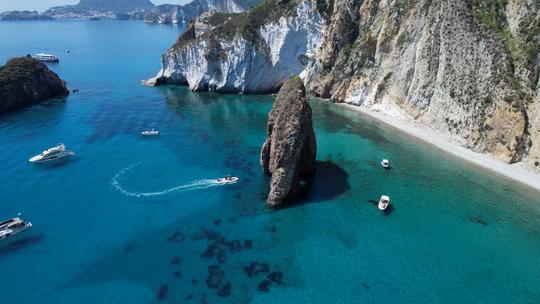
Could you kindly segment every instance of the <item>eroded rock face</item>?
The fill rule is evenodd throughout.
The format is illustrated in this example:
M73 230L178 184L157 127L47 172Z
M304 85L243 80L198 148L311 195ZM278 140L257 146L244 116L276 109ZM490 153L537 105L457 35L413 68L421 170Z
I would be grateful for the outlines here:
M4 66L0 67L0 113L11 111L35 104L49 98L66 96L70 93L66 87L66 82L60 79L57 74L49 70L47 66L38 60L27 57L21 57L9 60Z
M266 202L272 207L280 206L286 198L291 198L298 194L300 187L300 177L311 175L315 173L316 141L312 123L312 111L307 99L304 86L300 78L296 77L286 82L280 90L272 109L268 117L268 135L261 152L260 163L264 173L271 176L270 192Z
M302 73L316 51L322 38L323 19L318 13L314 2L306 1L296 4L291 0L278 2L277 0L264 2L248 12L228 15L217 13L210 16L202 16L187 26L186 32L191 31L191 35L184 35L162 57L162 68L154 79L147 82L148 84L157 83L187 84L194 91L213 91L225 93L265 93L274 92L292 76Z

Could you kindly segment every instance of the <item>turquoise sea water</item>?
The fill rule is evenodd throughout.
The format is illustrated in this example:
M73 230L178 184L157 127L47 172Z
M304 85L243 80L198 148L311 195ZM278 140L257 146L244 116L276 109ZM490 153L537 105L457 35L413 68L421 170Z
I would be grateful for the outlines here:
M20 212L35 225L19 242L0 245L0 297L4 303L236 303L540 303L540 201L538 193L480 170L367 118L321 101L312 101L318 148L317 176L311 181L309 194L298 204L274 212L263 206L269 183L258 167L258 154L265 136L266 116L274 97L192 93L182 87L146 88L138 82L158 72L160 54L178 37L178 28L145 25L139 22L103 22L0 22L0 62L12 56L43 51L59 55L61 62L50 67L68 81L69 88L80 88L80 93L0 117L0 217L9 218ZM60 141L78 153L71 161L51 166L31 166L27 158ZM394 209L382 214L373 203L383 194L391 195ZM212 179L228 174L241 177L237 185L217 186ZM152 126L163 132L158 138L142 139L137 133ZM382 157L391 159L394 168L385 172L378 163Z

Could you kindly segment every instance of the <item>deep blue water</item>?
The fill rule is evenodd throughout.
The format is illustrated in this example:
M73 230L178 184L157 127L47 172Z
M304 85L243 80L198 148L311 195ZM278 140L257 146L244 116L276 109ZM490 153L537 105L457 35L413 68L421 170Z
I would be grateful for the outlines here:
M408 303L540 303L540 201L538 193L460 161L378 123L322 101L312 101L318 148L317 174L304 201L289 208L273 211L263 206L269 183L258 166L258 154L265 136L266 116L274 97L233 95L195 94L181 87L146 88L138 82L157 73L161 53L174 42L181 29L163 26L149 26L139 22L102 22L0 22L0 62L13 56L44 51L60 55L60 64L50 66L80 92L8 115L0 116L0 217L9 218L20 212L35 225L19 242L0 245L0 295L2 302L31 303ZM72 160L53 166L31 166L27 158L60 141L78 153ZM390 194L394 209L384 215L372 204L382 194ZM212 179L228 174L241 177L237 185L215 186ZM143 140L137 133L150 126L162 131L161 137ZM394 168L384 172L378 163L382 157L391 159Z

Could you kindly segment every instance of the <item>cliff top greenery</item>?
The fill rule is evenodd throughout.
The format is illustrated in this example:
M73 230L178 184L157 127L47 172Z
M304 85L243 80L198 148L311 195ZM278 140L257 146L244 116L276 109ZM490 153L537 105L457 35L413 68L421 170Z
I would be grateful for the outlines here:
M239 35L253 44L257 46L260 41L259 30L264 24L279 20L283 16L288 16L293 15L296 7L300 0L265 0L243 13L215 13L208 18L207 22L214 28L200 37L204 39L209 38L219 38L228 40L232 40ZM181 46L184 42L190 40L183 34L175 46Z
M24 57L15 58L8 60L6 64L0 67L0 85L4 86L9 82L18 81L23 80L40 70L46 69L45 65L39 61L28 56Z
M270 22L279 20L280 17L292 15L299 1L293 0L266 0L243 13L231 14L217 13L211 16L209 20L210 24L216 27L212 32L219 35L220 38L231 40L238 34L255 45L259 42L259 35L258 30L265 24Z
M485 25L504 40L512 56L514 67L518 67L522 65L529 66L535 61L540 49L537 36L540 36L540 16L533 14L524 17L518 26L518 30L515 35L511 33L505 13L508 4L508 0L473 0L472 3L474 17L477 22ZM532 85L536 84L537 80L532 80Z

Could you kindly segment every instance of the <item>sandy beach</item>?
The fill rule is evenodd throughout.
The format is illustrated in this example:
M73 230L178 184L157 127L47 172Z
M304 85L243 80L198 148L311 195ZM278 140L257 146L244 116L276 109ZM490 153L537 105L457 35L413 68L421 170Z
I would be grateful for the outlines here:
M476 152L466 148L456 142L450 140L439 135L425 127L413 122L383 114L383 113L348 104L337 104L348 109L361 113L396 129L404 133L419 139L435 147L471 163L495 173L506 177L540 191L540 176L519 166L519 164L508 164L489 155Z

